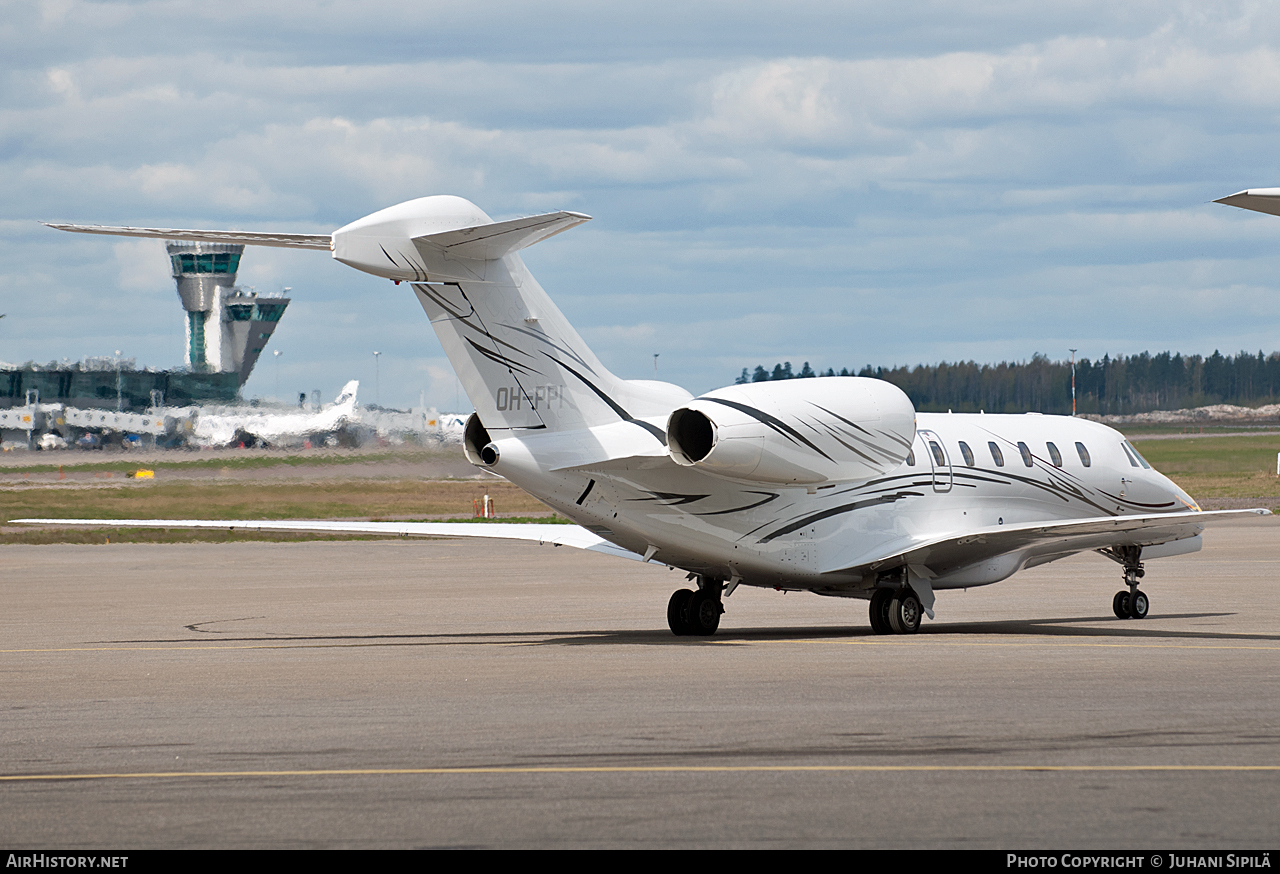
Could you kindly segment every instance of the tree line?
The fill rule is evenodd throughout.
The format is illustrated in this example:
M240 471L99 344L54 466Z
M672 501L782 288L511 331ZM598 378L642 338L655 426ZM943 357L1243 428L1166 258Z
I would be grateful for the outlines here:
M1280 402L1280 352L1224 356L1216 350L1211 356L1173 354L1168 352L1076 360L1075 367L1076 407L1078 412L1117 415L1186 408L1222 403L1253 407ZM807 362L795 373L790 362L778 363L770 370L758 365L751 373L746 367L734 382L741 384L785 379L851 375L883 379L901 388L919 411L1018 413L1032 411L1050 414L1070 414L1072 405L1072 366L1069 360L1053 361L1038 353L1029 361L982 365L972 361L886 368L866 366L855 373L847 368L816 373Z

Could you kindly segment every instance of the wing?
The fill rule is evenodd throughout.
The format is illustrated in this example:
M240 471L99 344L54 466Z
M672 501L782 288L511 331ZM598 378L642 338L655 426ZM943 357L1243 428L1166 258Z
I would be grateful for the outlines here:
M568 546L643 562L643 557L613 544L580 526L555 524L374 522L287 520L143 520L33 519L11 520L19 524L127 528L172 528L269 531L303 531L335 533L375 534L389 536L473 537L524 540L557 546Z
M49 227L65 231L94 234L154 238L162 239L263 246L283 248L297 248L330 251L332 244L331 234L317 235L264 232L250 232L121 227L50 223L41 222Z
M827 573L855 571L872 572L878 569L904 565L926 569L935 579L958 576L970 570L975 574L975 586L985 564L997 578L985 581L996 582L1024 567L1033 566L1076 553L1126 545L1152 547L1197 537L1206 525L1245 515L1271 515L1268 509L1203 511L1097 518L1059 522L993 526L960 535L903 543L888 548L878 556L861 559L845 567L823 569Z
M1242 191L1216 200L1214 202L1274 215L1280 215L1280 188L1262 188Z

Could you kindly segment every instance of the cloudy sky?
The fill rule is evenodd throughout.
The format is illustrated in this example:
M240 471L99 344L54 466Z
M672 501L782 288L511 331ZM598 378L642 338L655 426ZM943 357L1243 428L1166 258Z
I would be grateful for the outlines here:
M0 1L0 361L23 362L122 353L157 368L182 363L182 315L160 242L61 235L36 220L323 233L386 205L433 193L461 194L498 219L562 208L593 214L595 221L526 251L526 262L607 365L626 378L663 377L698 393L731 381L742 368L788 360L822 369L973 359L982 362L1147 351L1280 350L1280 220L1208 203L1242 188L1280 185L1280 4L1255 2L1002 2L829 2L465 3ZM248 249L239 280L264 292L291 286L294 301L253 378L245 395L335 394L346 379L361 379L363 401L374 401L374 350L382 352L378 396L385 405L455 407L456 381L410 291L345 268L320 253Z

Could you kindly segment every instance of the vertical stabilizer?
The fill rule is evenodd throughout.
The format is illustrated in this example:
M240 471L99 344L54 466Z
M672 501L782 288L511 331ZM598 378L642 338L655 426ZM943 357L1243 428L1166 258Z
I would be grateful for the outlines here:
M528 271L517 251L588 220L586 215L562 212L496 223L470 202L452 196L427 197L383 210L334 232L334 258L364 271L410 283L487 430L528 429L568 430L630 420L662 440L662 429L640 419L663 416L689 395L679 388L622 381L605 368Z

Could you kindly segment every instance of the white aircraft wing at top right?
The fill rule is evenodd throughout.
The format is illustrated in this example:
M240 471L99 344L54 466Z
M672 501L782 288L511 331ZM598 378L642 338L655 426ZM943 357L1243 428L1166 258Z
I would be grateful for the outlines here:
M1215 200L1214 202L1269 214L1280 216L1280 188L1259 188L1246 190Z

